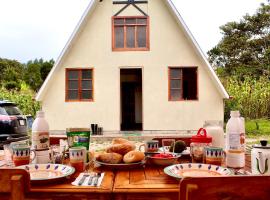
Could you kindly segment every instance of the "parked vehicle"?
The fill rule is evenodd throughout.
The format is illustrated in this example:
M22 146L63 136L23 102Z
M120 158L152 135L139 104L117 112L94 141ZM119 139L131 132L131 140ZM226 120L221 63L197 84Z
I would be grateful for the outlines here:
M1 101L0 102L0 149L2 149L4 144L10 143L11 142L25 140L29 139L29 137L27 134L27 122L26 118L22 113L14 102L6 101L7 100L3 100Z

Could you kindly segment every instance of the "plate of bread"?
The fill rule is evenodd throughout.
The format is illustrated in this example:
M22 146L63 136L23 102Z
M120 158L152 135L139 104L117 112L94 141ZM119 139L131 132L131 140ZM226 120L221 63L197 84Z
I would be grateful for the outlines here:
M135 150L136 146L132 142L122 138L115 138L114 140L113 138L111 145L108 146L104 152L100 152L96 154L95 159L97 164L111 169L130 169L135 168L139 166L143 166L145 163L145 157L144 152L139 151Z

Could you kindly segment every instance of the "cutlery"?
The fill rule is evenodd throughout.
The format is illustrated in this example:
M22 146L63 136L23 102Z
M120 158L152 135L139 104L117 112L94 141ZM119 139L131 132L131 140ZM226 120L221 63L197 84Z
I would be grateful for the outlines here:
M90 175L88 174L84 174L83 176L78 183L79 187L80 186L84 183L85 179Z
M94 181L94 186L97 186L98 185L98 181L101 176L101 173L99 171L96 176L96 179Z
M96 174L92 174L89 179L88 181L88 185L92 185L93 178L96 177Z

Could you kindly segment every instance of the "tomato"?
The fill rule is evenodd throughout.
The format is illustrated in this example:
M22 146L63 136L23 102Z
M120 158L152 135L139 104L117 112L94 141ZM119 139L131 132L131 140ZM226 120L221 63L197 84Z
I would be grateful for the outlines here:
M152 157L156 158L171 158L175 157L171 154L163 153L159 153L161 154L157 154Z

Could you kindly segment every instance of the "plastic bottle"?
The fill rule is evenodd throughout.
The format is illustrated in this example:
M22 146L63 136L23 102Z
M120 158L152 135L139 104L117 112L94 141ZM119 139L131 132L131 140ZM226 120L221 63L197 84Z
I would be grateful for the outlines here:
M45 119L45 113L42 111L38 111L36 116L37 116L33 123L32 128L32 148L36 150L47 150L49 147L49 126L46 120Z
M230 118L226 126L226 163L228 167L237 168L241 168L245 166L245 150L242 146L241 141L241 135L244 131L244 127L243 120L241 120L239 111L231 111Z

